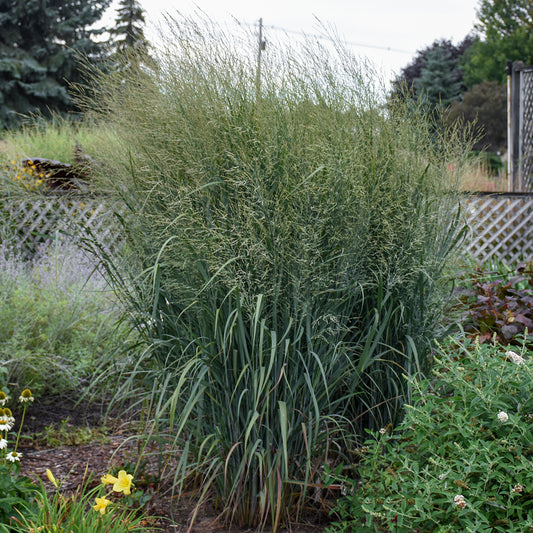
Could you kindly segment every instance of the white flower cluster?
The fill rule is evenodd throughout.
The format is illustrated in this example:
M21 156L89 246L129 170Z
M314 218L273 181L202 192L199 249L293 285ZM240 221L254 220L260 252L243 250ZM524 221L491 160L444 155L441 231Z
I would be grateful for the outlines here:
M507 422L509 419L509 417L507 413L503 411L500 411L497 416L498 420L503 423L503 422Z
M525 359L514 351L507 351L505 354L507 358L511 360L514 364L521 365L525 363Z
M454 496L454 504L458 507L462 509L464 509L466 506L466 501L463 495L461 494Z
M9 399L7 395L4 391L0 391L0 431L3 435L0 435L0 463L3 464L20 462L22 455L23 454L17 451L19 442L21 427L15 440L14 450L8 452L8 447L9 443L8 438L8 432L11 431L14 426L15 422L11 409L5 406ZM19 400L23 405L23 410L22 419L23 421L28 404L35 401L30 389L24 389L20 395Z

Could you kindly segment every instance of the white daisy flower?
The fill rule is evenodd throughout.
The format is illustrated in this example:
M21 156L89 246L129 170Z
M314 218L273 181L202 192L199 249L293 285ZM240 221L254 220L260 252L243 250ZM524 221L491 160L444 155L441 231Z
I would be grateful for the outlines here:
M2 438L0 438L0 450L6 448L8 444L8 441L6 439Z
M12 411L8 408L4 408L3 410L3 414L2 419L7 419L8 423L10 423L12 427L13 426L15 422L15 418L13 416Z
M21 457L22 457L22 454L18 452L11 452L6 455L6 459L12 463L19 462Z
M13 421L9 420L11 419L7 417L4 417L0 418L0 431L9 431L12 429L13 425Z
M19 402L24 403L29 402L33 402L34 398L32 394L30 389L24 389L21 394L19 398Z

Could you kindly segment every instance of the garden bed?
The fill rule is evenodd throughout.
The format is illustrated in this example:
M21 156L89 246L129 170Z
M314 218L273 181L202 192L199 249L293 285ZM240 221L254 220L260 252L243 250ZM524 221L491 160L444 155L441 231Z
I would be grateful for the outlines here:
M56 490L47 478L46 470L50 469L61 484L61 488L66 494L73 492L90 476L94 477L96 485L100 477L114 468L135 464L138 456L137 442L130 438L133 433L128 423L118 419L109 420L106 428L102 428L102 420L98 413L98 409L87 410L84 406L79 406L58 397L55 402L47 402L46 408L39 410L39 416L34 416L29 410L25 425L26 432L28 436L19 447L23 457L21 464L21 472L35 481L41 480L49 491ZM193 503L186 504L180 509L172 503L171 489L167 487L154 487L143 488L150 491L150 500L145 507L150 517L156 517L152 524L158 531L179 533L187 531L188 519ZM226 527L218 518L216 511L207 504L198 516L190 533L243 533L252 530L248 529ZM325 515L323 523L317 523L314 515L315 522L291 524L291 533L322 533L329 523ZM143 466L143 480L157 474L157 464L154 456L152 463ZM64 441L66 443L50 447L50 442ZM90 435L94 431L94 442L85 442Z

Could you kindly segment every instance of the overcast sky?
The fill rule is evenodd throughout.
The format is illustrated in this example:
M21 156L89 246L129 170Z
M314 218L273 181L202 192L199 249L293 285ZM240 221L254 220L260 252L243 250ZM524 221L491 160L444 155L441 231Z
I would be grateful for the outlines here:
M303 32L307 34L315 34L321 31L317 19L326 25L333 25L341 38L354 44L350 46L356 54L368 57L384 74L385 78L389 80L413 59L417 51L431 44L434 40L443 38L452 40L456 45L472 30L476 19L476 9L480 0L265 0L261 2L250 0L198 0L194 2L186 0L177 1L165 0L139 0L146 12L147 25L146 34L152 40L155 35L155 27L165 12L191 14L199 8L212 18L223 25L235 18L242 23L257 24L259 17L263 19L265 38L279 39L280 27L288 32ZM115 14L113 6L107 15L106 20L114 20ZM297 39L295 33L286 34ZM119 3L114 0L114 7Z

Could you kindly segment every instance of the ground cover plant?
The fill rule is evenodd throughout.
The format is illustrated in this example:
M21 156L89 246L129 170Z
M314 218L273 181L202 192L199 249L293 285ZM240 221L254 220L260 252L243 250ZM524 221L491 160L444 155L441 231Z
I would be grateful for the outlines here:
M352 478L344 487L349 494L337 507L340 518L330 531L456 532L524 532L533 529L533 509L531 503L533 476L531 467L532 449L533 371L530 352L523 346L514 352L498 344L453 340L443 347L435 360L432 376L427 379L415 379L413 398L405 410L405 417L397 427L373 433L359 450L361 459Z
M85 241L102 259L145 340L147 347L136 368L153 382L151 402L154 438L165 439L174 457L180 457L173 481L176 493L193 490L197 502L209 496L228 520L252 527L278 526L298 517L306 502L307 489L327 461L340 462L364 427L380 427L396 418L409 389L401 376L426 370L428 350L442 306L441 270L459 235L457 200L450 187L450 162L459 176L469 148L451 132L441 135L420 111L399 101L385 105L384 93L375 87L374 73L341 48L333 50L313 42L269 57L257 78L255 57L245 57L235 41L207 22L169 21L167 44L152 71L139 62L137 72L104 77L94 72L95 116L118 140L111 150L105 142L98 148L105 168L99 188L122 200L127 212L121 212L126 254L117 261L89 240Z
M52 494L48 493L42 481L36 495L36 504L30 511L20 515L11 528L13 532L44 531L68 531L72 533L110 533L143 532L151 531L148 522L142 513L130 508L128 499L134 490L133 475L121 469L117 477L107 474L101 478L101 482L95 485L89 477L74 493L67 496L61 492L61 485L52 472L47 469L47 477L56 489Z
M114 476L108 473L101 478L101 484L93 484L90 476L71 494L66 494L61 491L61 485L49 468L46 472L49 481L56 490L49 493L42 481L38 484L21 474L21 463L24 459L24 455L19 448L28 407L32 408L35 400L31 389L23 389L20 394L17 401L21 406L16 417L10 407L13 402L9 395L0 389L0 531L3 533L37 531L54 531L118 533L129 531L150 531L149 525L142 512L132 508L134 487L133 476L122 469ZM112 486L107 491L106 486Z

